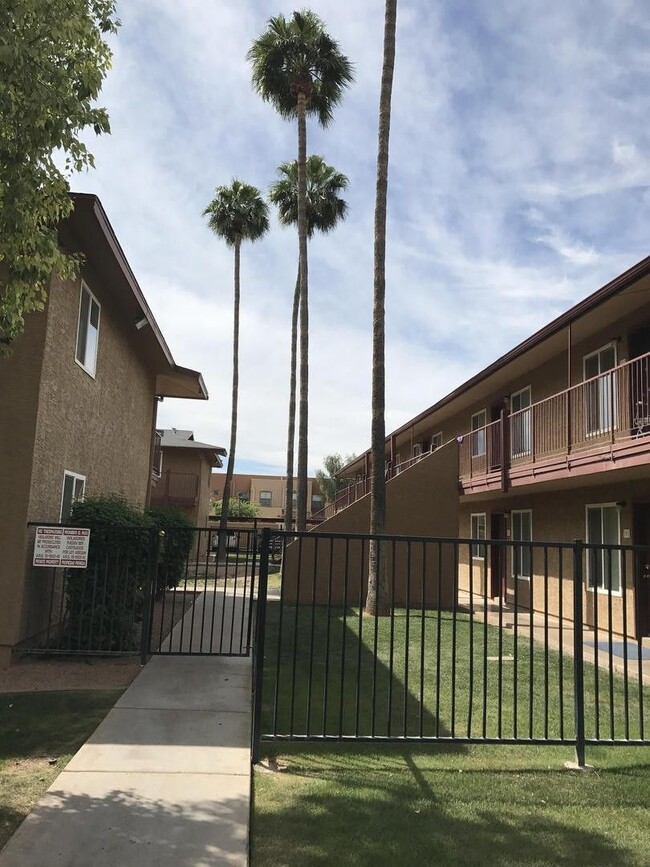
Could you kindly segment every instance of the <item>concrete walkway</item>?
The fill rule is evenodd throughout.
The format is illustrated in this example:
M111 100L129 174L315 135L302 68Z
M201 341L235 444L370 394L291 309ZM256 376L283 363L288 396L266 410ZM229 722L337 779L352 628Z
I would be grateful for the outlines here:
M0 854L0 867L212 867L216 865L247 865L250 800L251 658L158 656L152 659L64 770Z

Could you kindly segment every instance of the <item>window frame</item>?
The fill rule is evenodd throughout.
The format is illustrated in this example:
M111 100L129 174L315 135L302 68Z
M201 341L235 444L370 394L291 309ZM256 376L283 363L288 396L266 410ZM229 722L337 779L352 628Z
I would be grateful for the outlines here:
M74 352L75 363L90 376L94 379L96 378L97 363L99 343L99 337L101 322L101 304L89 288L87 284L82 279L80 289L76 336ZM95 344L95 349L92 367L88 366L86 356L88 349L88 340L89 326L91 319L93 302L97 307L97 338ZM84 362L78 357L79 347L79 340L81 328L81 318L84 292L88 293L89 299L88 317L86 324L86 341L84 349L85 353Z
M532 509L519 509L510 511L510 538L512 542L530 542L530 547L528 548L530 559L529 565L530 573L527 575L517 569L517 553L523 554L524 550L526 550L524 546L512 546L511 568L510 573L513 580L531 581L533 570L533 547L532 549L533 534ZM514 515L520 516L525 515L529 515L529 525L530 539L515 538ZM518 564L522 567L523 563ZM523 561L523 555L520 559Z
M608 380L602 380L608 373L613 377L618 364L618 349L616 341L610 341L593 351L583 355L583 383L596 385L596 392L597 426L591 427L592 420L590 414L594 408L590 406L587 412L585 420L587 437L597 437L618 429L617 404L618 395L617 390L617 379L613 378L611 386ZM613 366L604 371L600 371L600 354L611 348L615 356ZM592 376L587 377L586 368L588 360L598 356L598 364L599 372ZM606 386L607 392L604 400L601 392L601 383ZM589 405L592 399L591 395L587 390L585 397ZM603 407L607 407L607 418L603 418ZM610 401L611 395L614 401Z
M431 452L435 451L443 446L443 432L439 431L432 435L430 444L430 448ZM434 444L437 438L439 438L439 444L437 445Z
M317 512L323 509L325 505L325 499L323 494L311 494L311 509L312 513ZM319 502L314 503L315 498L318 498Z
M69 520L72 507L76 501L84 501L87 477L83 475L70 470L64 470L59 513L59 523L62 524ZM70 504L70 513L66 515L64 520L63 510L65 499L66 478L72 479L72 496ZM75 490L77 482L82 482L83 488L81 496L75 498Z
M604 503L585 504L585 537L587 544L621 544L621 514L619 506L614 501ZM596 542L589 539L589 510L599 509L601 513L601 536L603 528L602 513L603 508L613 509L616 516L618 541L614 543ZM618 590L605 586L605 551L598 552L602 555L601 570L602 584L597 584L592 580L591 569L592 556L589 555L591 549L586 548L586 592L596 592L603 595L611 594L611 596L622 597L623 588L622 575L621 550L612 553L612 564L616 558L618 565L617 574Z
M268 507L272 507L273 497L273 492L266 490L260 490L258 497L258 502L260 506L268 508ZM268 502L263 502L263 495L265 495L268 494Z
M530 384L510 394L510 441L511 457L516 458L528 456L532 454L532 388ZM516 411L512 409L514 400L526 393L528 394L528 405ZM516 446L515 441L517 437L514 429L517 421L520 421L519 441L522 446L519 451L515 451Z
M471 449L471 455L472 459L485 456L487 451L486 447L487 443L486 429L487 427L487 409L484 408L471 415L470 423ZM484 423L474 427L474 420L482 416Z
M480 513L470 513L470 539L487 539L487 512ZM471 557L472 561L477 560L485 561L487 546L478 542L471 542ZM482 519L483 527L483 535L481 535L480 526L477 522L477 530L475 533L474 526L475 519Z

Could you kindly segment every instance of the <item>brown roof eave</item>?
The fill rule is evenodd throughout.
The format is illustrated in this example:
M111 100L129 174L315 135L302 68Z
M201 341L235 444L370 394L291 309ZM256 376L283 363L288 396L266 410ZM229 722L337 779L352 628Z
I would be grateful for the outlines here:
M648 256L552 321L471 378L440 400L386 436L386 443L389 443L391 437L398 435L442 408L488 377L572 323L618 293L628 288L640 279L650 273L650 256ZM363 453L341 469L337 475L354 466L372 450L368 449Z

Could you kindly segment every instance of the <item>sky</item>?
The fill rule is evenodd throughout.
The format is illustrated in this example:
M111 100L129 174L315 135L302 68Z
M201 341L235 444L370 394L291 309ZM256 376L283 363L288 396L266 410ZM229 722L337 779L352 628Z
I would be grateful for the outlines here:
M645 0L515 0L509 3L479 3L474 0L400 0L391 128L388 210L386 312L386 425L388 433L429 406L550 320L650 253L650 11ZM202 371L211 397L207 402L167 399L159 406L159 426L194 430L196 440L229 446L232 361L233 252L209 231L202 213L217 187L236 177L267 192L279 164L297 155L297 125L279 118L252 90L246 52L271 15L293 12L294 3L241 0L117 0L121 28L111 42L115 58L99 102L109 110L112 135L88 139L97 168L70 180L73 189L98 194L177 363ZM380 0L313 0L310 5L353 63L356 77L326 130L308 121L308 148L349 177L347 220L331 234L313 239L309 251L310 376L309 471L320 468L324 455L360 453L369 448L375 170L384 6ZM274 214L269 235L242 249L239 417L236 471L285 473L291 306L298 252L296 231L280 226Z

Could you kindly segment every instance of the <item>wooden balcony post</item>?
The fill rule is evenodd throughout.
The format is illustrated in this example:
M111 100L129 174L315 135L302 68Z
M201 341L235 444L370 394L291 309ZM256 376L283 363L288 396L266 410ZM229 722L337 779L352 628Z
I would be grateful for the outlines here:
M501 435L501 449L502 453L501 468L501 488L503 492L507 491L509 487L510 448L509 412L507 404L500 411Z

